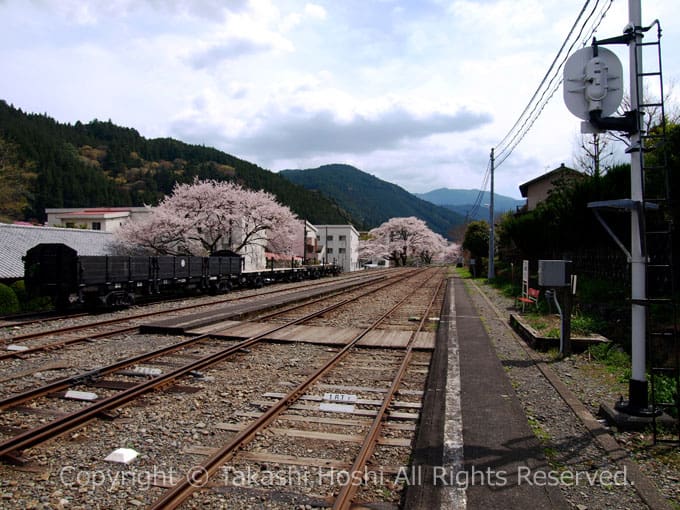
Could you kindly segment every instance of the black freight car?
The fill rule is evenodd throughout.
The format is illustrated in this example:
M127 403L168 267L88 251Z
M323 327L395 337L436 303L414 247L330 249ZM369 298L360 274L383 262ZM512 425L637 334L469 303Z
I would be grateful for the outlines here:
M225 292L238 282L242 269L242 257L232 252L224 252L215 257L173 256L79 256L75 250L63 244L38 244L29 250L24 258L26 290L31 296L50 296L57 307L64 308L73 303L81 303L91 306L127 306L133 304L136 298L179 291Z

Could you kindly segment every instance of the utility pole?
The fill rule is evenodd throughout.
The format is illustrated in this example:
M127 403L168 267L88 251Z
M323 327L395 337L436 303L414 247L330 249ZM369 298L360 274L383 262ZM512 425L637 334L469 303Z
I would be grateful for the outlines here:
M495 237L494 214L494 148L492 148L490 154L490 191L489 214L489 223L490 227L489 244L488 271L487 278L492 280L495 276L494 260L495 252Z

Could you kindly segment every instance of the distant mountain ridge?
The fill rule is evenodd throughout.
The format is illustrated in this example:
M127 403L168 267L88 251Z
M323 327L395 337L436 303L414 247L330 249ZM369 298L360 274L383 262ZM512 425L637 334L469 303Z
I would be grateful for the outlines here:
M490 192L484 191L478 207L475 211L474 205L478 199L481 190L473 189L461 189L439 188L423 194L415 194L415 196L432 203L447 208L472 220L489 219ZM512 198L507 196L494 193L494 212L497 214L508 211L513 211L525 204L525 200Z
M309 190L315 191L337 203L353 217L372 229L391 218L415 216L425 221L432 230L446 237L450 237L450 233L453 228L464 223L464 216L456 212L417 197L397 185L379 179L350 165L340 164L330 164L311 169L283 170L278 173L293 183L300 185Z

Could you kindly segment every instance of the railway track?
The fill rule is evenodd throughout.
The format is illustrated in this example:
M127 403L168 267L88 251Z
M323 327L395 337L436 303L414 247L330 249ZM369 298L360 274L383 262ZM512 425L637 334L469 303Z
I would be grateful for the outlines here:
M35 324L43 324L48 322L61 320L71 318L83 317L89 315L87 312L75 312L66 314L55 311L49 311L45 312L29 312L0 316L0 328L18 328Z
M26 399L27 395L0 402L0 408L10 409L19 405L27 408L27 403L46 394L54 396L61 393L67 388L88 389L87 382L102 386L109 386L106 391L113 393L85 406L82 410L74 411L40 426L23 432L3 441L0 445L0 456L8 460L22 461L21 452L29 448L34 448L51 438L78 429L95 418L106 414L145 395L156 392L160 388L175 387L179 380L198 373L235 356L243 358L250 355L247 350L261 343L262 339L274 332L320 317L347 306L359 297L339 301L310 313L295 318L283 324L274 324L265 332L238 342L232 340L226 348L224 341L215 342L206 335L202 338L187 339L185 345L174 346L164 354L173 355L174 359L165 358L165 367L179 364L177 353L182 350L182 356L195 359L160 375L148 375L149 379L142 382L131 381L129 373L125 374L125 370L141 363L153 365L152 353L147 353L142 357L122 361L118 366L113 366L83 374L81 378L71 378L49 388L43 387L41 395ZM319 398L319 392L324 388L353 388L352 382L349 378L336 375L348 371L355 374L366 367L373 368L370 359L367 361L365 349L357 349L356 344L365 334L387 320L400 306L396 305L371 327L364 332L349 345L334 354L324 366L316 370L315 375L309 378L303 389L299 385L278 400L285 404L277 411L271 411L275 406L263 411L262 415L272 418L269 423L280 418L284 408L288 409ZM422 359L411 365L412 339L400 360L392 359L388 370L396 370L397 366L401 367L401 376L391 376L389 388L373 389L372 392L385 397L381 400L373 398L361 398L356 405L360 407L380 407L369 427L374 431L371 441L372 447L366 447L367 453L377 445L375 437L380 437L381 431L388 430L390 434L401 434L414 428L413 423L394 423L385 428L381 417L389 409L400 383L410 366L418 367L413 373L422 376L430 359ZM252 432L256 438L262 432L256 428L247 433L248 428L237 431L233 430L242 425L233 424L223 427L222 432L236 432L236 437L246 437ZM341 419L320 417L316 423L323 425L325 420L331 420L325 425L339 426ZM418 399L419 395L417 390L404 390L402 394ZM264 392L261 398L267 399L276 398L277 392ZM419 329L423 329L430 309L422 315ZM122 379L117 381L110 375L120 371L124 372ZM246 443L241 440L235 451L242 451ZM281 419L289 423L295 420L292 415ZM366 416L362 416L363 427L369 426ZM300 310L311 305L307 304L294 307ZM195 478L193 472L187 472L189 479ZM156 508L167 507L167 502L163 502ZM345 363L338 373L338 363ZM325 382L319 380L325 377L333 377ZM395 445L406 442L394 440ZM416 402L411 402L413 408L417 408ZM273 427L274 433L282 427ZM385 282L384 287L395 283ZM350 490L349 501L354 497ZM275 312L269 316L281 315ZM286 313L294 313L291 308ZM361 471L359 467L352 473ZM414 382L416 386L423 381ZM371 294L379 291L372 289ZM405 275L414 278L416 275ZM408 296L400 301L405 302ZM358 440L354 437L353 444ZM310 393L304 391L313 389ZM262 420L261 416L255 422ZM179 499L186 499L185 495ZM266 316L259 319L265 320Z
M93 312L86 312L75 309L65 313L55 310L40 312L24 312L0 316L0 329L8 330L14 328L21 328L32 325L38 324L42 325L67 319L74 319L84 317L92 316ZM182 303L189 299L188 295L173 299L152 299L137 302L134 308L144 307L148 307L156 305L166 305L174 303ZM284 291L290 287L290 284L279 284L287 286L283 289L278 288L270 291L259 292L255 295L260 295ZM353 279L359 277L350 273L344 273L334 279ZM305 284L297 284L298 287L321 285L326 282L310 282ZM372 270L370 274L375 275L385 274L386 270ZM217 303L225 302L218 298ZM0 340L1 343L7 340ZM206 297L204 295L198 297Z
M364 356L357 348L358 342L376 328L407 301L410 296L406 295L354 338L308 377L273 403L259 417L242 427L236 427L237 432L228 443L216 449L205 461L198 465L170 489L150 507L155 510L176 508L197 491L228 462L232 460L238 461L237 455L260 435L275 428L276 421L287 411L303 400L316 400L313 390L315 384L324 380L331 380L334 387L353 382L339 372L358 367L353 358ZM345 477L347 483L342 484L332 504L333 509L349 509L365 477L365 468L379 441L385 425L384 421L407 372L411 361L413 344L417 334L424 327L425 321L424 317L410 337L407 348L391 379L391 383L384 394L377 411L362 414L374 415L367 432L364 429L360 447ZM331 392L329 400L335 400L335 395L343 406L347 402L358 402L354 395ZM299 436L307 440L304 448L307 453L315 451L310 448L309 432L299 431ZM441 288L438 284L427 308L429 312ZM346 421L356 430L364 428L368 423ZM386 441L383 443L410 447L410 441ZM252 460L263 460L262 456L244 456ZM323 419L324 407L319 406L319 418ZM419 416L415 413L408 413L414 422ZM325 434L319 438L328 439L331 435ZM367 401L362 399L361 404L367 405ZM286 457L279 453L279 460ZM322 443L316 449L324 448ZM343 362L350 366L340 366ZM324 458L321 452L317 456ZM340 424L332 421L326 423ZM288 432L287 439L292 435ZM292 457L299 458L295 453Z
M83 373L61 380L12 396L0 401L0 409L7 409L20 404L24 404L46 395L79 385L87 386L88 382L95 385L98 379L139 363L146 362L166 354L176 352L190 346L194 346L210 337L210 335L202 335L168 347L121 361L112 365ZM282 324L270 327L265 332L238 343L226 349L222 349L199 357L199 359L158 377L152 377L147 381L131 387L131 398L138 396L137 390L144 392L171 383L178 378L201 369L253 344L274 332L310 319L334 309L359 297L354 297L323 308L323 309ZM66 430L81 422L83 416L92 418L92 411L98 412L121 405L129 401L129 395L125 391L113 398L99 401L81 412L76 412L67 421ZM40 442L32 443L19 442L17 448L12 448L12 442L3 441L0 451L0 457L18 449L27 447ZM50 437L58 425L56 421L45 426L46 431L38 432L32 429L21 435L41 437L44 432ZM390 281L376 288L363 291L360 296L372 293L394 283ZM308 304L300 304L290 308L305 308ZM273 317L281 312L272 312ZM109 386L116 387L113 381Z
M120 317L58 328L52 330L15 335L0 341L5 347L5 352L0 352L0 361L18 357L22 358L30 354L61 349L67 346L106 337L123 334L137 330L139 320L181 313L193 310L231 303L268 295L275 295L290 292L290 288L261 292L254 295L234 296L227 298L218 299L209 303L199 303L180 306L170 309L149 311ZM314 282L296 286L295 290L299 289L332 286L326 281L321 282ZM364 281L363 277L346 277L342 281ZM127 325L123 327L116 326L122 323ZM47 342L41 342L40 339L47 339ZM55 336L60 339L54 341Z

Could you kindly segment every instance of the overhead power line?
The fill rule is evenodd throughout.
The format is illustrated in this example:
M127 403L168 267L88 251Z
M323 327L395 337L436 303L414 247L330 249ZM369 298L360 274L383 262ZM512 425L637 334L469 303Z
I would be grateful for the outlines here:
M577 18L573 24L568 34L558 52L533 95L514 124L502 140L496 146L498 156L503 151L503 147L506 141L513 132L529 109L541 90L546 81L553 70L559 58L567 43L577 26L590 1L591 0L586 0Z
M500 166L510 155L528 132L561 85L562 81L562 69L575 46L580 43L580 47L586 46L589 42L611 7L613 0L609 0L600 5L602 0L597 0L590 12L581 25L576 36L565 53L564 50L581 20L591 0L587 0L581 10L568 35L532 97L527 105L511 129L499 143L496 150L496 169ZM555 63L559 61L559 65L555 68ZM587 34L584 38L583 32Z
M466 215L468 219L474 218L478 211L483 200L484 194L489 180L491 167L489 160L482 183L482 184L471 209L470 209Z
M575 46L579 43L581 48L588 44L611 8L614 0L596 0L587 16L583 19L591 0L586 0L557 53L534 93L525 107L513 125L496 147L494 168L497 169L510 155L525 136L539 117L562 83L562 69ZM491 166L490 161L485 172L480 190L472 207L467 215L470 219L477 213L480 207L489 182Z

